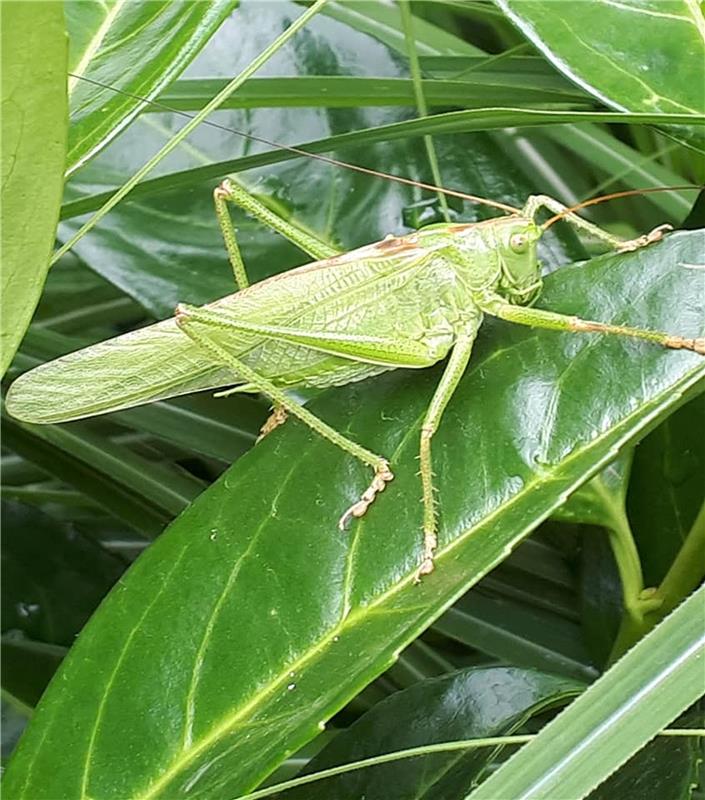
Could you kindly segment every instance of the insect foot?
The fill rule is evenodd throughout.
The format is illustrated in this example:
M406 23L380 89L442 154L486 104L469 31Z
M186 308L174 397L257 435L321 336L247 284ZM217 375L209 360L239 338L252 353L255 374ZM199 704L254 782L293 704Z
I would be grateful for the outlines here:
M701 355L705 355L705 337L692 339L676 336L669 336L664 340L664 345L669 348L676 349L686 349L691 350Z
M436 534L432 531L424 531L424 550L421 564L418 569L414 581L416 583L420 583L422 576L430 574L434 569L434 553L438 542Z
M285 408L280 405L276 405L267 419L261 428L257 438L256 443L260 442L261 440L275 429L286 422L288 414Z
M182 324L190 318L190 309L187 304L179 303L174 310L174 314L177 324Z
M344 531L349 520L353 518L359 518L363 516L375 498L377 494L385 489L386 483L392 480L394 476L389 467L389 463L383 460L375 469L375 476L372 482L362 495L361 499L350 507L343 515L340 519L338 525L340 530Z
M663 238L664 234L673 230L673 226L669 224L662 224L648 233L634 239L623 242L617 247L617 252L631 252L659 241Z

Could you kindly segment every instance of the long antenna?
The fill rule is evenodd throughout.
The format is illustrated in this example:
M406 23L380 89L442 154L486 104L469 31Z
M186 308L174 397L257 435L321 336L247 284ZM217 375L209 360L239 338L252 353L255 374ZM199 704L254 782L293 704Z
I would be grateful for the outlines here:
M455 190L449 189L376 170L307 151L301 148L284 144L214 122L204 119L203 124L264 144L268 146L287 151L299 156L305 156L335 166L400 183L491 206L505 211L511 214L519 214L520 210L510 205ZM196 116L175 108L158 101L146 98L95 79L68 72L69 76L131 98L160 109L186 118L190 120Z
M566 209L552 217L541 226L544 231L568 214L573 213L584 208L614 199L651 193L667 191L700 190L705 188L704 186L693 184L662 187L649 187L640 189L626 190L608 194L589 199Z

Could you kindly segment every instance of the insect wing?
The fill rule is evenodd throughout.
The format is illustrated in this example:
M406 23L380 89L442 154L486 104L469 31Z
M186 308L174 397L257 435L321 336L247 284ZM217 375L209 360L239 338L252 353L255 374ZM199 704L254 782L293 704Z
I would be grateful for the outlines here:
M170 319L74 352L29 371L15 381L7 395L7 410L14 418L35 423L64 422L133 406L207 388L225 385L233 380L229 372L205 357L198 347L179 330L174 320Z
M67 355L29 371L15 381L7 396L7 411L15 418L32 423L52 423L69 421L207 389L238 384L237 376L214 360L180 330L172 318ZM360 331L376 321L377 329L390 314L379 314L369 307L369 298L376 291L397 299L412 275L419 273L432 253L401 239L370 246L330 259L312 263L271 278L209 304L208 308L227 318L342 332ZM316 386L341 385L385 370L381 368L314 351L304 346L221 328L212 332L221 344L262 374L282 386L312 385ZM356 295L366 298L366 305L356 304Z

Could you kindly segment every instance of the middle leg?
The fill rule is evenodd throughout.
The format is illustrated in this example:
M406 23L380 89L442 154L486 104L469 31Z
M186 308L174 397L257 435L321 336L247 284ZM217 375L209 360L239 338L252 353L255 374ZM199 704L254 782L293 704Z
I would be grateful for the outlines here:
M428 409L421 429L420 448L420 466L423 494L423 529L424 537L422 561L417 573L416 582L421 576L431 573L434 567L433 559L437 543L437 521L435 491L433 484L433 476L431 454L431 440L438 427L441 417L463 374L470 358L473 344L476 336L477 327L463 335L458 336L442 377L437 387Z
M310 232L285 220L269 209L233 178L229 176L214 191L213 195L216 215L219 223L237 286L239 290L249 287L249 281L237 240L237 236L227 206L228 201L238 206L267 226L280 233L305 252L315 259L322 259L339 254L336 250ZM275 403L271 413L260 430L258 442L287 419L286 408Z

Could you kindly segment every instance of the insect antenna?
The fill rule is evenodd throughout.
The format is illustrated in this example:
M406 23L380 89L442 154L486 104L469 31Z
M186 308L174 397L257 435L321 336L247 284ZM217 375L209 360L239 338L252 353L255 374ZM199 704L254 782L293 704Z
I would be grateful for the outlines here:
M285 144L208 120L204 120L202 124L272 147L290 152L298 156L304 156L324 163L406 185L408 185L500 209L510 214L520 214L520 209L507 204L474 195L395 175L308 151L302 148ZM192 120L196 116L158 101L150 99L92 78L68 72L69 76L128 97L135 99L159 109Z
M556 222L562 219L569 214L573 213L587 207L620 198L658 192L692 190L701 190L705 187L695 184L687 184L664 187L649 187L640 189L626 190L603 195L589 199L573 206L569 207L558 213L542 224L541 228L544 232Z

